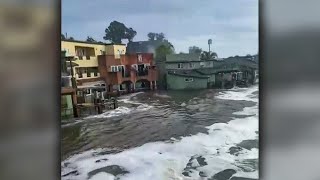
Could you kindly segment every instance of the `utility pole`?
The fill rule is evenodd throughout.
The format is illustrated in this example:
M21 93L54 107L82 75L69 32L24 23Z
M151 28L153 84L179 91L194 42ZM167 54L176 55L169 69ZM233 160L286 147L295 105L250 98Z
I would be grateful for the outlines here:
M210 46L212 43L212 39L210 39L208 40L209 50L209 55L211 51L210 50Z

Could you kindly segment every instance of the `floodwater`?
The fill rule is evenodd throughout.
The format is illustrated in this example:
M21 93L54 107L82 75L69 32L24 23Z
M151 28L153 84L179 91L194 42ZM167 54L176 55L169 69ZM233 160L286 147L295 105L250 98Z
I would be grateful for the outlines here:
M82 119L74 120L62 125L61 175L63 179L87 179L94 180L103 179L164 180L168 179L187 180L207 179L212 180L245 180L258 179L258 123L258 85L247 88L237 88L225 90L179 91L135 93L119 98L119 108L99 115L90 116Z

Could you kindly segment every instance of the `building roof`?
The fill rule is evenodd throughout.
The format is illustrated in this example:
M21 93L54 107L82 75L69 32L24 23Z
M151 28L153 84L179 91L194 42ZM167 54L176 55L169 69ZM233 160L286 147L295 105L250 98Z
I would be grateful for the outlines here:
M244 57L230 57L228 58L227 58L221 61L219 61L220 63L225 64L236 63L247 66L253 68L258 68L258 64L257 62Z
M210 75L214 74L218 72L217 69L213 68L198 68L200 69L195 69L196 72L203 75Z
M169 73L168 74L179 76L187 77L191 77L198 78L207 79L208 77L207 75L203 75L199 73L195 70L171 70L167 72Z
M170 63L171 62L200 62L200 56L197 54L170 54L166 56L166 62Z
M125 45L127 44L115 43L110 43L96 42L90 42L77 40L64 39L66 40L62 40L60 41L71 42L80 43L89 44L104 45Z
M80 86L77 86L77 89L92 88L107 88L104 86L100 86L100 84L105 84L105 81L104 81L100 80L102 81L88 82L84 83Z

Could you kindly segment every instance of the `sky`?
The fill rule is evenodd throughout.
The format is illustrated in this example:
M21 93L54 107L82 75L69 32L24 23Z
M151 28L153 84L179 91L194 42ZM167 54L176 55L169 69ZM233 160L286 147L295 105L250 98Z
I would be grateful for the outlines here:
M259 20L258 11L258 0L89 0L62 0L62 33L68 33L68 37L71 36L78 40L86 40L86 36L91 36L96 40L106 42L103 38L105 34L105 30L113 20L121 22L137 31L134 41L142 41L148 39L147 35L149 32L164 33L166 37L174 46L177 53L182 52L188 52L189 46L197 46L208 52L208 39L213 39L211 50L215 51L221 58L238 55L256 54L258 51L258 42L259 38L258 29Z

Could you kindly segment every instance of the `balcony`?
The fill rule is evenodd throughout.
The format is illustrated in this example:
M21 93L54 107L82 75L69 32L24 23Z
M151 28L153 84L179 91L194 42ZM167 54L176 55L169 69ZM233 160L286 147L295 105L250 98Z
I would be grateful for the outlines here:
M139 71L137 72L137 76L141 76L139 77L144 76L148 76L148 70L142 70L144 71Z
M122 73L122 77L125 78L131 77L131 75L130 71L124 71L126 72Z
M88 73L76 74L75 77L77 79L84 79L93 78L100 77L100 73L96 72L90 72L92 73Z

